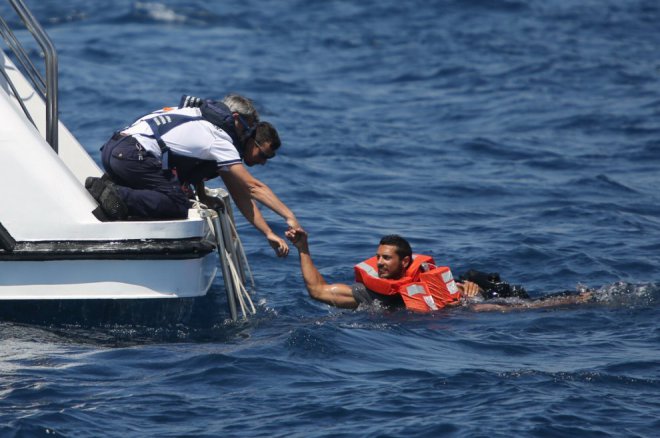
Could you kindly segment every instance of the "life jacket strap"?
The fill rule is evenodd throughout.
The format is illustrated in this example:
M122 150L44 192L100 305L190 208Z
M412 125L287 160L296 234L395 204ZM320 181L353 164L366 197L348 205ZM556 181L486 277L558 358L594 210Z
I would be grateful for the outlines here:
M163 114L152 118L145 120L152 132L152 136L146 136L155 139L161 151L161 155L162 169L169 169L170 153L170 149L162 138L163 135L174 128L190 121L203 120L203 118L199 117L180 115L175 115Z

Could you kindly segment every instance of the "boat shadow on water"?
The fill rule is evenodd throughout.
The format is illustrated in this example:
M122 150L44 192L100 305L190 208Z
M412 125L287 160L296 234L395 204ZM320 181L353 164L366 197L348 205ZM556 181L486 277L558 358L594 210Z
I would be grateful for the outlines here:
M206 296L190 298L133 300L114 300L110 299L82 300L3 301L0 307L0 321L16 325L38 327L75 343L105 344L111 346L123 346L159 342L229 342L249 336L247 331L261 320L270 317L271 311L261 304L257 305L258 313L248 320L232 321L227 311L226 296L222 288L213 287Z

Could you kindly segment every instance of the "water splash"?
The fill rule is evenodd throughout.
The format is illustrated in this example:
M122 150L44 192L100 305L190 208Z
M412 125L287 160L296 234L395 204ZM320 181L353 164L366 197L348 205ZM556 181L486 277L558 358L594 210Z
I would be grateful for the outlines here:
M138 2L134 5L133 12L134 14L145 19L153 21L173 23L182 23L187 21L187 16L178 13L174 10L164 4L153 2Z
M618 306L630 308L637 308L655 306L660 300L660 286L655 283L648 283L636 284L624 282L617 282L612 284L603 286L595 290L593 296L593 301L597 303L612 306Z

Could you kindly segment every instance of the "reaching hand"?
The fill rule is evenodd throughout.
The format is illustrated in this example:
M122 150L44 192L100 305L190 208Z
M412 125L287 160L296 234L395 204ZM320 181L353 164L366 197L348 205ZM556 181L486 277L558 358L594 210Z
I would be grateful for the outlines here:
M286 231L285 235L291 242L295 246L300 250L302 250L307 247L307 243L308 237L307 233L301 228L297 228L295 229L293 228Z
M275 251L278 257L286 257L289 252L289 248L284 239L281 238L275 234L271 232L266 236L271 246Z

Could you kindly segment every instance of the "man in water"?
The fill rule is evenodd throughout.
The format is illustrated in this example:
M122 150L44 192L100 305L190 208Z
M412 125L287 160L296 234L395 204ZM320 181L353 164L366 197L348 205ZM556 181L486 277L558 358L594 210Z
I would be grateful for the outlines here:
M307 233L301 229L290 229L284 234L298 250L302 275L309 295L314 299L336 307L356 309L360 304L370 305L376 303L387 308L404 308L404 303L400 294L391 294L387 295L371 290L362 282L357 282L350 285L340 283L328 284L314 264L309 249ZM589 292L576 295L558 295L551 298L538 300L528 300L526 293L520 288L510 288L507 292L498 278L487 278L498 286L493 289L486 283L482 283L486 288L481 287L475 281L465 280L455 283L465 302L470 303L474 311L503 311L515 309L547 307L586 302L591 296ZM410 272L413 257L410 245L405 239L397 235L389 235L382 238L377 249L374 262L377 269L377 278L388 284L395 284ZM477 297L485 298L506 297L513 296L524 298L514 303L506 304L475 303ZM481 282L483 274L476 271L469 271L468 278ZM446 305L456 305L458 301Z
M376 303L388 308L399 308L405 306L399 293L387 295L368 289L364 283L357 282L350 285L338 283L332 284L327 283L315 266L310 254L307 233L300 229L290 229L284 234L298 250L302 274L310 297L319 301L341 308L356 308L361 304L372 304ZM396 281L402 279L411 265L413 259L412 250L408 242L400 236L390 235L382 238L376 252L377 278L387 281ZM474 296L480 291L478 286L475 282L466 281L457 285L463 296Z

